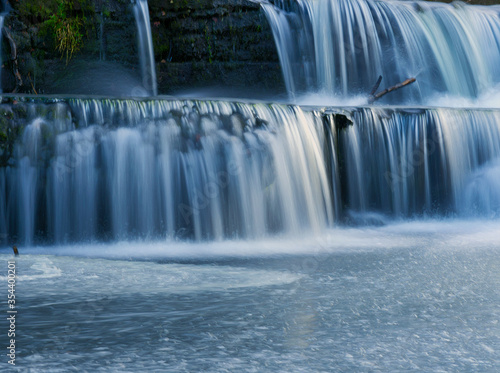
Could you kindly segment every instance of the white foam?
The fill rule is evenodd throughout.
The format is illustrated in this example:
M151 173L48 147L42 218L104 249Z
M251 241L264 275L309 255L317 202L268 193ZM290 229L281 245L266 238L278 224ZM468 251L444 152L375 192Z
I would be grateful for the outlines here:
M175 258L196 259L224 257L231 258L264 257L279 255L315 255L319 253L372 251L414 247L447 249L464 247L475 248L500 248L500 220L465 219L430 219L407 221L395 221L384 226L340 227L329 229L318 235L275 237L257 240L233 240L202 242L170 241L123 241L111 243L95 243L41 247L20 248L21 254L66 256L92 258L153 260ZM54 277L56 272L47 265L45 275ZM42 267L41 263L35 269Z
M78 294L127 294L139 293L143 294L162 293L181 293L197 291L225 291L231 289L287 284L298 280L302 276L284 271L262 270L221 265L217 266L162 263L147 261L113 260L98 258L91 258L45 255L22 255L16 259L16 287L32 286L36 283L37 291L33 294L24 291L25 296L38 296L45 293L52 293L56 292ZM2 254L0 258L0 262L6 262L10 256ZM6 276L2 276L0 281L6 281ZM3 263L2 268L7 268L7 264Z
M500 108L500 84L483 91L477 98L459 96L443 93L436 94L426 101L425 104L431 107L467 108L490 109L488 108L496 109Z
M61 269L54 265L53 261L52 261L47 257L42 256L34 257L26 256L28 257L16 258L16 263L22 263L23 269L21 273L17 272L16 281L33 281L42 279L55 278L60 277L62 273ZM7 276L0 276L0 281L7 281ZM36 260L32 259L36 258Z

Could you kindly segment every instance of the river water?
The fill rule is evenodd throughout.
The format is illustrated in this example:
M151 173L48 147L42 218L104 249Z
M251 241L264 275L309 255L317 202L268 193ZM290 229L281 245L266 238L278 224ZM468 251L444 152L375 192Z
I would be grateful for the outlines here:
M278 238L259 241L229 241L205 244L181 242L126 242L109 245L88 244L24 249L16 260L18 305L17 324L18 371L43 372L93 371L150 372L224 371L273 372L307 371L398 372L416 371L495 372L500 368L500 309L499 221L446 219L390 223L384 226L348 227L332 229L319 236ZM10 255L4 250L0 257L3 279Z

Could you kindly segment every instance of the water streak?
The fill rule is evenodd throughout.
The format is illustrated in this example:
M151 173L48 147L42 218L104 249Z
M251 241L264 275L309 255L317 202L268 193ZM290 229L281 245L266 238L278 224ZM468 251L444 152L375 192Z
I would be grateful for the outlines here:
M153 46L150 21L148 4L147 0L136 0L134 7L134 13L136 21L138 34L138 42L143 86L149 94L155 96L157 95L157 90L156 71Z

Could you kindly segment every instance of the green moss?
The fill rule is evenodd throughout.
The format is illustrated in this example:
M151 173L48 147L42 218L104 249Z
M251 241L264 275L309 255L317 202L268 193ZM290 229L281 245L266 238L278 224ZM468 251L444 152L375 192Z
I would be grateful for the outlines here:
M24 119L26 119L28 115L27 108L25 105L26 104L15 104L12 109L16 117Z
M14 115L9 109L2 108L0 111L0 167L6 167L12 155L14 149L14 145L17 140L22 132L25 126L18 125L13 119Z
M95 22L95 9L92 0L84 0L76 2L72 0L21 0L17 7L20 18L29 24L37 25L39 30L40 36L51 38L57 51L68 61L74 54L82 48L85 38Z
M18 7L18 11L20 15L23 19L28 21L32 23L42 22L50 18L50 16L56 12L57 8L57 1L53 0L20 0Z
M70 0L60 0L56 13L51 16L46 22L46 24L53 32L55 36L57 50L60 52L62 57L66 56L66 63L73 55L73 54L81 49L83 45L84 34L86 26L88 26L87 18L85 15L75 14L74 9L74 3ZM84 0L81 5L81 6L89 10L93 8Z

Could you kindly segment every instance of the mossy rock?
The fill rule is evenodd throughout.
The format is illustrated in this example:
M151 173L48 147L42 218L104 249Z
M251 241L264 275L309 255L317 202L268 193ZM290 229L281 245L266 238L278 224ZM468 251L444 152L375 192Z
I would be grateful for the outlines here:
M15 144L23 130L24 126L18 124L13 120L2 116L0 119L0 167L5 167L10 164L11 164L10 159L11 160Z
M19 103L12 106L12 110L16 118L27 119L28 115L28 109L25 103Z

